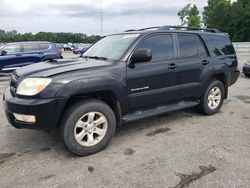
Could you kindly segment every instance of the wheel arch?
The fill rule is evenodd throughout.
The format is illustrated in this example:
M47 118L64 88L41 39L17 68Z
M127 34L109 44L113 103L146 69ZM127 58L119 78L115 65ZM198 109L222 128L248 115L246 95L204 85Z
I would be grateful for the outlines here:
M214 80L218 80L222 82L224 86L225 90L225 95L224 99L227 99L228 95L228 78L226 74L227 73L219 73L215 74L211 75L211 76L209 80L209 81Z
M117 125L121 125L122 123L122 112L121 105L118 99L114 93L110 90L104 90L100 91L95 91L84 93L71 95L68 101L65 106L61 116L62 117L63 115L69 107L80 101L91 99L96 99L101 101L107 104L113 111L115 115L116 119ZM58 127L60 126L58 123Z

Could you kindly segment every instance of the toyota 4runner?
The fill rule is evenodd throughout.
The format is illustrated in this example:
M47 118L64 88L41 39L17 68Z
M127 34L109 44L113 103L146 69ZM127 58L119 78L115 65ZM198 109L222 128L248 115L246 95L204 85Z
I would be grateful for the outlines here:
M235 83L239 77L238 64L234 48L229 38L228 34L222 33L215 29L193 28L166 26L133 30L128 30L123 33L106 36L88 49L80 58L70 60L55 60L48 62L43 62L18 69L11 76L10 86L5 91L4 98L5 110L9 123L18 128L49 130L58 128L66 147L75 154L82 156L95 153L105 148L108 144L115 132L116 127L125 123L198 105L202 113L209 115L217 113L228 95L228 87Z

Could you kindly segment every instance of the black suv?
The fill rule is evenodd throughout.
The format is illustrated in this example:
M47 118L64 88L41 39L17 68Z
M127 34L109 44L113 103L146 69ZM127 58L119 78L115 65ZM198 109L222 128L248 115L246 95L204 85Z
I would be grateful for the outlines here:
M209 115L215 114L221 107L228 94L228 87L235 83L239 77L238 64L234 49L228 35L220 32L215 29L191 28L165 26L135 30L129 30L119 34L110 35L100 40L86 51L80 59L64 60L58 60L31 65L17 70L11 76L10 86L6 90L4 96L5 111L9 122L16 128L23 128L49 130L58 128L66 146L71 152L81 156L97 152L105 148L114 134L117 126L125 123L198 105L203 113Z

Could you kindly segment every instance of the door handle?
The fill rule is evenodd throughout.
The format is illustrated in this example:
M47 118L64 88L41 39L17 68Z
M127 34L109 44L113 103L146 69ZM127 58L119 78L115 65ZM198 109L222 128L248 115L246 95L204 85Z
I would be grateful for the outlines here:
M206 65L210 63L208 60L203 60L201 64L204 65Z
M171 69L176 69L176 64L172 63L173 64L169 64L168 68Z
M21 57L21 54L16 54L16 57Z

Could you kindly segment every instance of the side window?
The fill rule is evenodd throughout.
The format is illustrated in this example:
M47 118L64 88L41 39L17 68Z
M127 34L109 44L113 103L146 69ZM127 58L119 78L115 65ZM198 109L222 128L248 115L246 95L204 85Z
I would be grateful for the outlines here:
M20 45L16 44L12 44L14 45L9 45L3 48L2 50L6 51L8 55L9 54L13 54L21 52L20 51Z
M39 51L39 47L38 44L23 44L22 47L22 52L34 52Z
M200 52L199 57L204 58L202 57L207 57L208 56L207 51L205 48L204 44L199 37L197 37L199 49L199 54Z
M197 37L196 35L188 34L179 34L177 35L178 37L179 51L180 55L179 53L181 59L199 58L199 50L197 41Z
M39 44L38 47L39 45L39 50L42 50L40 51L44 50L48 50L50 48L50 44Z
M147 48L152 50L152 60L150 61L154 62L168 60L173 60L174 56L173 41L172 35L162 34L158 35L150 36L149 37L142 41L142 43L136 48L139 49Z
M235 51L233 46L229 38L225 36L208 35L207 38L210 50L211 50L211 53L216 56L224 55L235 54Z

